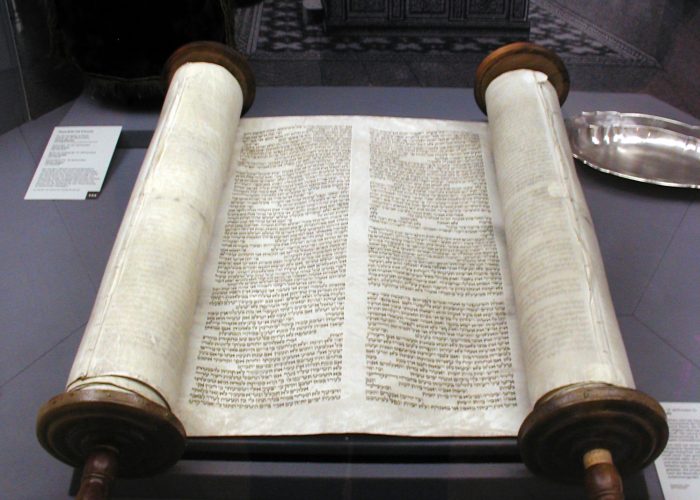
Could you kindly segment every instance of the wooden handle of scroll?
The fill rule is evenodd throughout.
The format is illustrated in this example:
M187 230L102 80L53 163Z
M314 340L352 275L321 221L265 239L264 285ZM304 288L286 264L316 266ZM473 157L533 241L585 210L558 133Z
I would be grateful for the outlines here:
M624 500L623 484L617 469L614 464L612 457L609 451L604 449L595 449L586 453L583 458L584 466L585 470L584 479L585 486L589 500Z
M109 493L112 483L116 476L118 460L116 451L110 449L99 449L91 453L87 459L82 474L80 488L76 498L78 500L105 500L109 498Z

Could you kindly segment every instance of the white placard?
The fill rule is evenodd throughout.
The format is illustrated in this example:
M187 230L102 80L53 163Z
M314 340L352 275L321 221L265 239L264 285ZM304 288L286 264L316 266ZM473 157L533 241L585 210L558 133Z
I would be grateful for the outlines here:
M121 131L121 126L91 126L89 127L55 127L25 196L25 200L79 200L96 198L100 191Z
M700 403L666 403L661 403L667 414L670 432L669 442L665 450L656 462L657 471L664 495L667 500L696 500L700 498Z

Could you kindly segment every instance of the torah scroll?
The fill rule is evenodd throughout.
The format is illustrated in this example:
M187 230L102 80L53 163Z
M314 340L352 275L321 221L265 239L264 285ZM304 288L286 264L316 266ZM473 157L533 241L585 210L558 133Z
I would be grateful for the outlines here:
M518 65L492 75L483 86L483 104L488 110L489 124L371 117L299 117L238 120L247 92L231 71L211 62L185 62L174 73L161 117L125 215L64 395L51 408L74 404L76 399L137 398L164 410L191 436L369 433L422 436L536 436L545 402L561 410L560 398L612 390L626 401L634 386L610 296L592 222L575 171L559 107L560 90L546 66ZM664 420L653 402L643 400L654 423ZM640 462L647 463L663 441L662 434ZM40 435L53 416L50 408L40 419ZM587 442L579 456L600 446ZM541 444L527 444L527 450L540 450Z

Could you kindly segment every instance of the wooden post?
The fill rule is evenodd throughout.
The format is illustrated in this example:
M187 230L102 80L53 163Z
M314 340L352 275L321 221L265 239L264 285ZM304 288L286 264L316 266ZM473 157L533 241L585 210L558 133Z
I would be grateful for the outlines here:
M486 90L491 82L499 76L507 72L520 69L528 69L541 72L547 75L557 94L561 106L565 101L570 89L570 81L568 73L562 61L554 52L532 43L526 42L516 42L502 47L489 54L479 65L476 72L474 92L476 102L483 113L487 114L486 101Z
M61 461L78 468L83 468L79 498L92 500L108 498L110 486L117 474L121 477L138 477L151 475L169 468L180 458L184 450L186 435L183 426L170 410L135 394L112 390L84 389L60 394L43 405L39 412L36 429L39 442L50 453Z
M91 453L86 460L82 474L80 488L76 497L77 500L103 500L109 498L109 492L113 481L117 475L118 463L118 452L110 448L96 450Z
M548 393L539 400L520 428L518 439L521 455L525 464L535 473L566 482L584 482L590 500L622 500L624 495L620 476L638 471L650 463L661 453L668 439L668 427L663 409L654 399L637 390L598 383L568 385Z
M586 453L583 458L584 471L584 483L588 496L590 500L624 500L623 484L619 474L613 462L611 453L605 449L595 449Z
M205 62L220 65L229 71L240 84L243 94L242 115L246 113L251 106L255 98L256 85L254 75L250 66L244 56L239 52L225 45L214 42L203 41L190 43L181 47L172 54L165 64L163 78L164 83L169 85L177 69L184 64L194 62Z

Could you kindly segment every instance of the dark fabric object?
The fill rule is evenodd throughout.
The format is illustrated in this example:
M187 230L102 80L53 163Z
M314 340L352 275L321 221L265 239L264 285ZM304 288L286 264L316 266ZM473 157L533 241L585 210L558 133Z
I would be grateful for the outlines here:
M233 44L233 10L236 0L48 0L50 21L56 48L76 65L86 75L89 89L99 96L119 101L131 102L159 100L163 93L161 78L164 62L179 47L191 41L210 40Z

